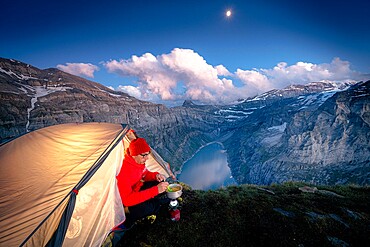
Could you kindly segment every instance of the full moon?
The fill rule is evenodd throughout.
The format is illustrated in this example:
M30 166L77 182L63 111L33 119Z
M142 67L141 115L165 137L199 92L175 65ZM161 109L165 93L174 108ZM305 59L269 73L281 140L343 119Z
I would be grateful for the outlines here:
M231 10L227 10L226 12L226 16L229 17L230 17L232 13L231 14Z

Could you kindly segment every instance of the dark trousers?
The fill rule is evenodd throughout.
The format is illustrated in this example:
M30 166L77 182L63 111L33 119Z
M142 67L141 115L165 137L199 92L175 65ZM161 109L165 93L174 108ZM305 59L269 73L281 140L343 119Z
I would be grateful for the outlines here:
M136 221L150 215L156 214L158 213L161 206L161 205L165 204L169 205L170 199L166 196L167 195L162 193L153 198L136 205L128 207L129 212L126 216L125 225L126 227L130 227ZM152 181L148 182L145 182L143 186L142 186L140 190L144 190L158 185L158 181Z

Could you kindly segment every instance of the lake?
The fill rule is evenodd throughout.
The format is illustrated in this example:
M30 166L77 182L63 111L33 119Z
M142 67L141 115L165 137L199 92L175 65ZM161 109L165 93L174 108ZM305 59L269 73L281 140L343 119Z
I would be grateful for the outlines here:
M184 163L181 173L177 176L179 181L183 182L189 185L194 189L207 190L220 188L220 187L229 185L236 184L235 180L231 176L231 172L227 162L227 156L224 150L222 145L219 143L212 143L205 146L198 150L198 151L191 159Z

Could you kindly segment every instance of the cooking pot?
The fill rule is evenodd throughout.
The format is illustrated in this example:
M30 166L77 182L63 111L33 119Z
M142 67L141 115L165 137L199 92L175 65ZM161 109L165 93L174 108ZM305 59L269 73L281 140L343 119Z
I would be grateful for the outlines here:
M172 199L176 199L182 195L182 186L179 184L170 184L167 188L167 194L168 198Z

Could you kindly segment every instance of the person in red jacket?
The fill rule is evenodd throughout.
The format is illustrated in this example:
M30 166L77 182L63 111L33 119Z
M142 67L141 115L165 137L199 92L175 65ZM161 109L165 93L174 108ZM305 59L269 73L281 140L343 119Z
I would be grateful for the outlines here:
M157 172L151 172L146 168L145 163L149 157L151 149L144 138L138 138L133 140L132 140L125 154L121 170L117 177L117 184L123 205L128 208L129 213L126 215L125 226L130 227L136 220L141 219L147 216L155 214L159 211L161 205L169 202L170 201L166 196L160 197L161 193L165 192L169 184L168 182L165 182L165 177Z

